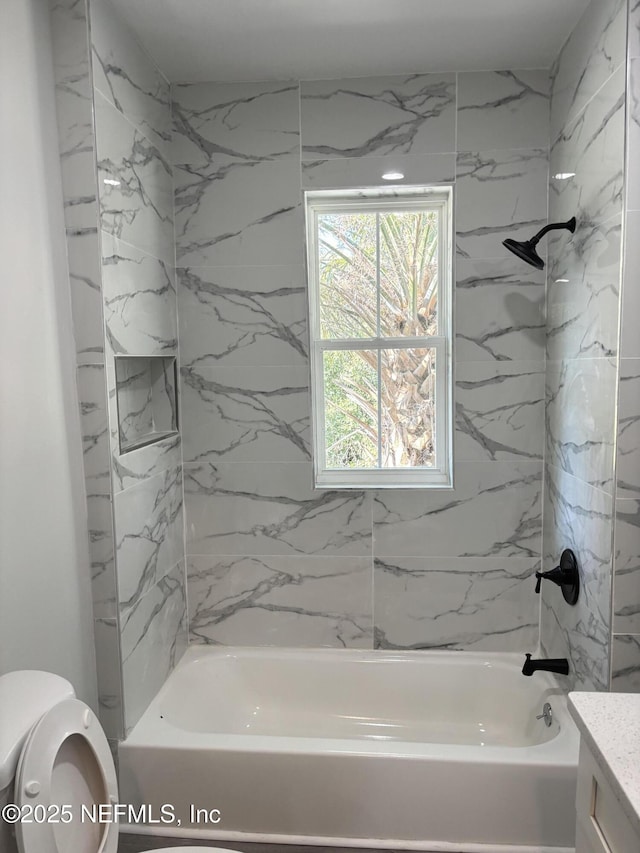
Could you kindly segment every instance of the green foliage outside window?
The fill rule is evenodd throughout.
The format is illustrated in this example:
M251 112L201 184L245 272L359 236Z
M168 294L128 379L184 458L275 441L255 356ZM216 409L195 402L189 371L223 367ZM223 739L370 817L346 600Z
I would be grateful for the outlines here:
M427 211L324 213L319 217L318 242L320 298L320 328L322 340L419 337L438 335L438 213ZM435 353L426 340L424 346L324 350L325 444L328 468L356 468L433 466L435 457Z

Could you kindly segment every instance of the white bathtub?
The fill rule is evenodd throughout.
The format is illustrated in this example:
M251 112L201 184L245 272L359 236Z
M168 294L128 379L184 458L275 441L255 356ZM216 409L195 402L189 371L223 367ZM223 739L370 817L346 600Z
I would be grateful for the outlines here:
M549 673L521 676L522 655L451 652L368 652L335 650L234 649L192 646L120 749L120 790L122 803L150 805L156 816L162 804L173 805L179 824L152 826L151 832L192 838L459 851L554 851L573 848L575 814L574 807L579 736L567 712L565 697ZM220 823L193 822L193 808L220 811ZM551 728L535 718L549 700L555 716ZM125 831L151 831L138 825Z

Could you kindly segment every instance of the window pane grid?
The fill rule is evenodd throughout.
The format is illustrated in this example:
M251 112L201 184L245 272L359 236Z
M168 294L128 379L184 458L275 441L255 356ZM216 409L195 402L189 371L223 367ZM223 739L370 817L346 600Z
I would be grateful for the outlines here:
M330 354L349 356L361 353L370 366L364 370L371 371L375 359L376 465L357 465L354 460L363 452L362 441L358 442L361 450L351 452L347 463L341 467L356 470L405 470L409 468L437 469L441 467L442 449L437 438L438 429L437 408L443 396L443 387L440 372L434 367L420 380L422 364L429 353L433 365L442 364L441 355L446 351L444 346L420 340L412 347L403 339L399 347L390 347L385 343L378 348L364 347L349 349L341 346L317 348L314 361L320 365L318 373L321 378L321 396L325 418L324 465L327 469L341 468L335 463L338 455L334 433L326 421L329 415L339 410L334 401L336 394L332 382L344 390L350 385L353 400L359 405L357 416L352 412L352 416L363 430L370 429L373 404L371 393L371 382L374 374L369 371L368 380L362 373L361 359L341 361L331 369L332 376L328 376L326 356ZM383 463L383 459L390 456L389 435L404 432L405 438L413 435L413 443L406 447L408 457L433 458L429 463L415 462L399 466ZM404 351L407 355L404 374L397 377L392 375L391 361ZM395 398L403 395L405 399L400 409ZM428 389L426 398L420 386L427 384ZM431 410L426 424L424 409ZM389 375L385 383L383 368ZM429 455L428 446L433 447L433 453ZM429 439L423 438L427 432L431 433ZM416 364L410 364L413 355Z
M320 324L317 337L333 340L358 337L370 337L373 329L377 337L414 336L423 329L429 334L437 333L440 308L441 248L442 215L440 210L411 209L403 212L396 207L385 212L373 211L368 207L361 210L329 208L315 215L317 263L315 274L319 284L316 314Z
M348 200L340 205L312 201L309 237L311 269L311 346L314 381L316 483L328 487L382 487L407 483L450 486L450 372L450 319L449 308L451 225L448 204L450 193L443 193L444 200L431 206L418 199L407 201L373 198L370 204ZM325 359L342 352L352 366L351 375L332 372L338 389L348 386L354 401L365 389L354 380L363 361L375 371L375 458L375 468L370 455L366 467L360 467L360 454L349 451L346 465L341 468L340 446L356 434L345 428L343 443L328 415L338 396L327 382ZM340 259L324 278L333 248ZM346 320L343 314L344 298L353 310ZM368 249L356 241L361 235L370 240ZM411 239L415 239L415 251L406 251ZM374 398L370 398L369 415L373 414ZM369 310L359 316L368 299ZM412 215L403 218L397 214L404 211ZM401 478L385 480L385 474ZM364 225L355 218L361 213ZM414 334L423 329L431 334Z

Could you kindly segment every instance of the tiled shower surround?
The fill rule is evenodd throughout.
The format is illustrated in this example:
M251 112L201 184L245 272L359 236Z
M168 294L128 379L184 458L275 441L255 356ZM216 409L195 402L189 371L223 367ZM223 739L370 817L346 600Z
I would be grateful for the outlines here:
M532 575L540 565L544 387L544 274L525 267L500 246L505 236L526 237L547 220L549 80L544 70L281 83L216 83L173 86L176 239L178 275L190 637L193 642L410 648L533 650L538 640L538 607ZM380 185L382 172L400 168L409 183L456 183L456 386L454 490L318 491L312 485L302 189Z
M186 607L184 577L183 481L180 436L173 436L121 455L118 423L123 417L122 406L117 410L114 356L177 356L177 312L175 282L169 86L166 80L122 25L107 0L92 0L90 7L96 143L102 253L101 257L114 526L116 550L116 614L119 628L125 733L133 726L186 647ZM137 405L129 405L126 410L143 422L151 420L152 398L148 395Z
M570 658L577 688L640 687L639 478L636 450L640 353L635 335L638 202L635 186L640 2L630 0L628 182L624 193L626 1L594 0L572 34L552 70L451 73L305 82L169 84L104 0L90 0L91 58L85 0L52 0L60 132L84 443L102 721L114 740L128 732L189 642L199 643L535 652L540 633L545 653ZM312 488L303 190L381 185L383 172L400 169L407 184L455 184L455 489L451 490L325 491ZM120 456L114 369L115 356L172 357L180 355L180 435ZM535 595L535 569L554 566L564 546L577 552L585 586L576 609L564 604L555 586ZM556 233L540 245L549 251L548 277L505 252L503 238L528 239L546 222L578 216L577 234ZM619 346L622 225L628 234ZM127 400L131 419L149 422L143 398ZM616 487L614 440L618 372L620 384ZM559 172L578 172L575 182L548 179ZM615 617L610 617L613 568Z
M591 4L568 39L548 78L545 72L505 72L273 84L206 84L174 86L177 257L182 360L190 638L194 642L358 645L391 648L533 649L538 639L538 612L532 575L540 563L541 522L544 514L544 569L553 567L566 546L578 554L584 588L576 608L566 606L557 588L543 584L540 637L544 653L570 659L572 675L567 684L580 689L639 689L640 661L639 539L634 463L638 365L633 320L619 345L619 315L635 317L635 176L638 144L636 87L640 3L608 0ZM407 183L456 182L455 492L403 491L324 493L311 490L308 389L303 371L306 296L299 252L303 239L298 190L379 185L383 171L403 171ZM577 216L577 235L557 231L549 240L548 276L540 275L502 250L503 237L529 238L542 222L564 220ZM620 304L622 215L628 235L624 297ZM618 492L614 456L619 369ZM627 196L625 205L625 102L628 98ZM628 13L630 87L625 81ZM615 556L612 541L615 497L617 501ZM615 558L614 622L610 619ZM576 180L548 177L572 172ZM299 111L300 151L295 148Z
M617 485L615 511L615 525L612 666L611 681L613 690L640 691L640 337L638 333L638 318L640 314L640 6L640 0L632 0L630 6L628 46L627 133L626 171L627 188L624 213L625 247L619 353L620 358L617 439Z
M89 11L82 0L56 0L51 7L55 43L57 95L75 332L78 356L78 387L82 415L89 532L92 564L96 651L101 718L108 735L115 740L130 730L187 645L184 557L183 486L180 439L178 435L121 455L115 380L115 356L177 357L177 321L174 258L172 170L170 164L170 108L168 83L116 17L107 0L92 0ZM152 396L131 392L120 404L120 416L140 424L151 421Z
M621 233L624 191L626 2L619 0L603 3L592 3L561 52L552 71L549 221L563 221L575 214L579 224L575 235L556 231L548 242L549 266L547 295L546 458L544 506L544 560L549 566L564 546L574 549L581 569L582 592L576 606L568 609L557 589L544 584L540 639L549 656L569 656L576 685L593 689L608 687L609 669L613 505L615 492L614 450L618 359L618 321L621 274ZM577 173L575 178L557 179L555 175Z

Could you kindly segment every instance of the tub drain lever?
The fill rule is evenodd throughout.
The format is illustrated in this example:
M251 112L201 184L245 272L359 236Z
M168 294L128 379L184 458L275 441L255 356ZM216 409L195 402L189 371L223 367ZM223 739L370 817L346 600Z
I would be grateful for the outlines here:
M577 561L574 552L569 549L565 549L562 553L559 565L553 569L546 572L536 572L535 575L537 580L536 585L535 592L539 594L542 580L549 580L561 587L562 593L566 602L571 605L575 605L578 599L579 593L579 574Z
M543 719L545 726L549 727L552 725L553 717L553 713L551 704L547 701L543 706L542 713L536 716L536 720Z

